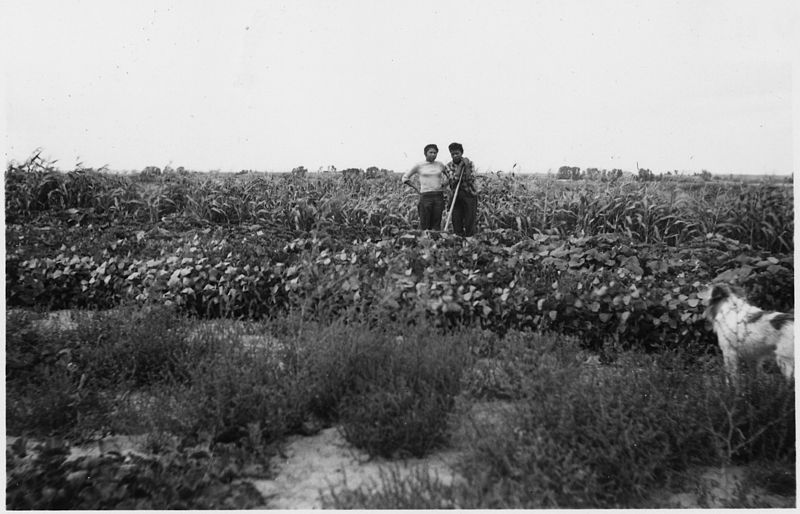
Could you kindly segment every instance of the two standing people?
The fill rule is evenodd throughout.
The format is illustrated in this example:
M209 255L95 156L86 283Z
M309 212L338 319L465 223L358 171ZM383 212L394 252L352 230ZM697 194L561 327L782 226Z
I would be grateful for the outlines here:
M445 191L448 186L455 194L452 218L455 234L469 237L475 233L477 217L477 189L475 185L475 175L473 163L463 155L463 145L453 142L448 147L452 160L446 165L436 160L439 148L434 143L424 147L425 161L416 165L403 175L402 182L414 188L420 195L418 208L421 230L439 230L441 226L442 214L445 209ZM414 175L419 175L419 189L410 181Z

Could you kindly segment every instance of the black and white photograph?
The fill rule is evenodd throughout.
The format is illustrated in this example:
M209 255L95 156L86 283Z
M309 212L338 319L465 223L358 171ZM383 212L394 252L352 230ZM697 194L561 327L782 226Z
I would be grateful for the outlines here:
M5 477L7 510L101 510L796 509L794 167L800 158L800 3L795 0L291 0L7 0L0 2L4 253Z

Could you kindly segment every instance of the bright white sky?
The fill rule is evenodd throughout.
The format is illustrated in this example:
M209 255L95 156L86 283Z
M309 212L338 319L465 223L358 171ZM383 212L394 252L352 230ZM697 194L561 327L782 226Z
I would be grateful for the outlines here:
M423 147L432 141L440 146L439 160L448 161L447 143L459 140L480 170L546 171L563 165L634 170L637 163L654 171L707 169L713 173L791 173L793 169L793 69L798 70L799 1L676 0L428 1L164 1L52 0L2 3L5 93L2 114L6 160L24 160L39 146L65 170L81 160L86 166L137 170L149 165L237 171L243 169L284 171L303 164L311 171L332 164L338 168L378 166L403 172L423 157Z

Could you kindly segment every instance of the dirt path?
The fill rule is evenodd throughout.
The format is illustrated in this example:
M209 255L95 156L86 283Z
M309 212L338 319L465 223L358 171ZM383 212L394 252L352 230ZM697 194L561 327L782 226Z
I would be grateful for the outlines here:
M370 459L366 453L354 448L347 442L336 428L328 428L313 436L307 437L292 437L285 448L286 458L276 458L273 464L277 472L276 478L271 480L257 480L252 482L267 501L267 507L277 509L322 509L322 495L329 495L331 490L340 491L345 488L352 489L363 486L380 486L382 473L394 472L403 478L418 470L427 470L445 483L451 483L455 477L450 467L458 456L455 451L437 453L422 459L410 459L403 461L387 461L383 459Z

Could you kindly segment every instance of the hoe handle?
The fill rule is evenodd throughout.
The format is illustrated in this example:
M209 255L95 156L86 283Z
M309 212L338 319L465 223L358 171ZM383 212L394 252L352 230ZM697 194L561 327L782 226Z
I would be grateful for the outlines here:
M447 216L445 225L444 229L445 233L448 230L450 222L456 199L462 178L463 178L463 171L462 174L459 178L457 185L454 191L452 200L450 208Z

